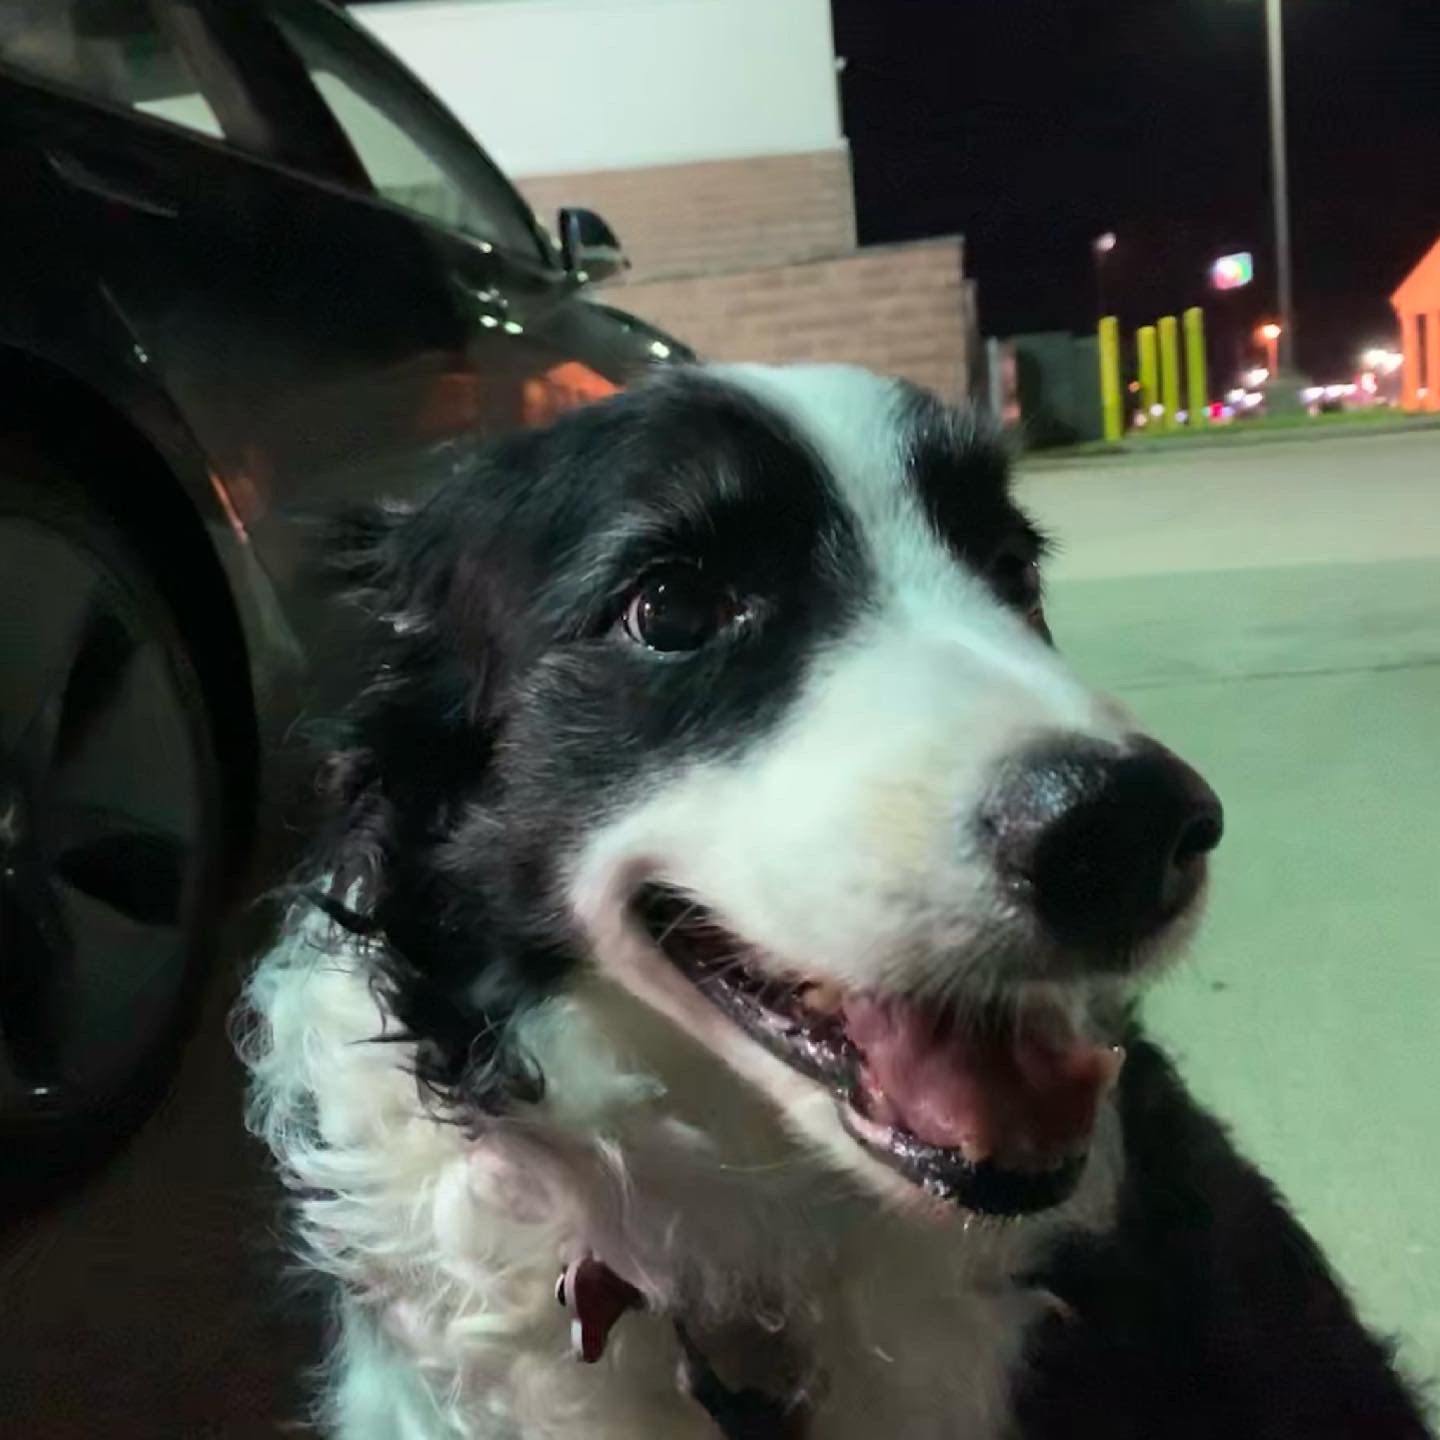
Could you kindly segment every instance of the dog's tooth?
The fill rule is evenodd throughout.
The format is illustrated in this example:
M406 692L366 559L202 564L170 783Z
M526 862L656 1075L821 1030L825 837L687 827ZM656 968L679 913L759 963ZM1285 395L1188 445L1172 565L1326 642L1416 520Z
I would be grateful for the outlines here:
M826 1015L834 1015L839 1013L844 1003L844 992L840 986L828 981L812 982L802 987L799 993L799 999L806 1009L814 1013Z

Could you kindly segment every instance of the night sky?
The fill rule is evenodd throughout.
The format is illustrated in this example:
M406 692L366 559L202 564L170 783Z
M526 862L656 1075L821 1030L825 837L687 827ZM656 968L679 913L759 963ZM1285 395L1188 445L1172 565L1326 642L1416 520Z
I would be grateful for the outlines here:
M1106 229L1120 236L1106 273L1110 305L1130 327L1194 303L1208 304L1217 348L1226 352L1274 303L1263 0L832 0L846 125L853 151L862 242L873 243L958 231L967 239L967 270L979 282L982 323L987 333L1093 327L1097 294L1089 242ZM1286 0L1299 363L1321 379L1353 373L1357 349L1395 335L1388 295L1440 233L1440 0ZM1209 260L1242 248L1257 254L1257 283L1241 296L1211 297L1204 285Z

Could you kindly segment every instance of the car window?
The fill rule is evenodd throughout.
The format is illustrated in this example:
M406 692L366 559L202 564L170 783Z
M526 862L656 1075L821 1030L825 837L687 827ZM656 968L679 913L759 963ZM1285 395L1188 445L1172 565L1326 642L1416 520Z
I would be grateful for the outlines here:
M272 10L277 23L305 65L315 85L349 139L376 191L385 199L440 224L460 230L526 258L549 262L533 219L523 201L460 128L446 125L422 90L376 43L324 9L275 0Z
M0 8L0 61L107 101L221 139L223 128L182 55L142 0L11 0Z

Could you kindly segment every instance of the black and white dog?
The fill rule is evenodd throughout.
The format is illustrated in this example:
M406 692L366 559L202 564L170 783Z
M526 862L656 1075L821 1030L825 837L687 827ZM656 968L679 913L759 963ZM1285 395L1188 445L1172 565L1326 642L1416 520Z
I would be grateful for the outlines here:
M342 1440L625 1440L800 1436L831 1440L1423 1437L1419 1411L1300 1227L1133 1026L1133 995L1193 927L1222 810L1202 779L1075 678L1050 643L1040 596L1041 537L1009 498L1004 457L972 423L912 388L848 369L681 371L488 449L426 502L352 526L342 562L370 609L370 678L330 764L337 828L315 847L311 894L249 985L244 1051L253 1076L252 1119L296 1194L304 1259L338 1283L340 1324L328 1423Z

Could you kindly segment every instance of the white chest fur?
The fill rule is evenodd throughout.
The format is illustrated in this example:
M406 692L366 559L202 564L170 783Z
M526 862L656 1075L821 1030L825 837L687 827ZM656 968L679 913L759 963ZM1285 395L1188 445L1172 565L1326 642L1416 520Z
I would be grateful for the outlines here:
M764 1379L723 1341L737 1321L774 1332L775 1350L795 1359L812 1402L815 1440L891 1435L913 1440L993 1440L1006 1434L1009 1387L1027 1326L1043 1312L1047 1297L1012 1282L1043 1233L1034 1223L1004 1227L886 1211L858 1184L796 1147L765 1102L711 1055L629 1010L602 989L570 997L532 1019L526 1039L549 1080L544 1110L525 1122L492 1123L476 1135L436 1120L418 1098L403 1045L370 1043L385 1024L353 951L318 923L294 932L261 963L247 997L258 1022L244 1047L254 1078L251 1124L273 1149L287 1183L301 1191L300 1226L306 1261L337 1278L345 1294L345 1335L337 1357L333 1421L342 1440L436 1440L451 1437L715 1440L712 1422L675 1386L678 1349L668 1315L683 1314L732 1384ZM590 1250L643 1290L655 1312L623 1319L601 1364L583 1367L569 1355L567 1318L552 1295L562 1265ZM1082 1193L1048 1224L1104 1225L1119 1167L1113 1123L1107 1116Z

